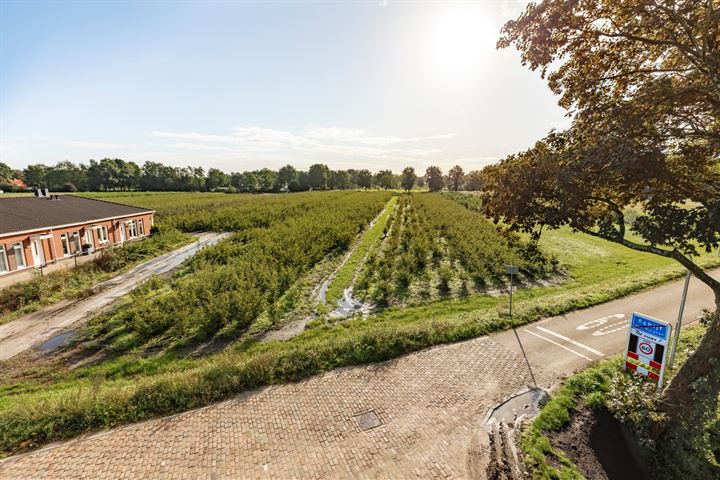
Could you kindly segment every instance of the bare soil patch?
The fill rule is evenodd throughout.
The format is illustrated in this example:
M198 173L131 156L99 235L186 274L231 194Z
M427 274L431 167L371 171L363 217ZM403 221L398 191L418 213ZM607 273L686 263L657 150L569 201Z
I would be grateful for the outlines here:
M648 468L643 462L637 445L631 433L605 409L595 410L585 408L574 416L569 425L563 431L547 434L552 445L564 451L586 478L596 480L650 480L651 476Z

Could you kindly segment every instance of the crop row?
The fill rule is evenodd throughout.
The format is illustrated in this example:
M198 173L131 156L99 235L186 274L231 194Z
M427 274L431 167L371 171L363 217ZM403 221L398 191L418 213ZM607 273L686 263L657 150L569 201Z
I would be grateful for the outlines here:
M437 295L462 295L472 291L485 290L502 282L506 264L514 263L519 265L525 277L529 278L546 275L550 269L549 263L540 254L528 255L529 247L517 238L504 233L477 211L472 211L445 197L434 194L405 194L399 201L393 221L387 226L382 245L371 253L357 281L356 289L360 295L381 304L395 303L419 293L420 297L432 297Z
M268 227L277 220L292 216L300 212L312 210L319 204L336 201L344 192L317 193L308 193L289 195L261 195L241 194L237 195L184 193L168 194L161 193L128 195L90 194L95 197L156 210L157 221L167 228L175 228L186 232L207 230L240 231L258 227Z
M511 234L501 230L479 212L465 208L459 208L457 203L447 198L437 195L416 195L418 209L425 216L423 220L437 236L445 238L454 258L460 261L477 282L488 285L504 281L505 268L507 264L516 264L526 277L532 278L548 274L552 266L547 259L536 253L530 245Z
M272 315L273 305L288 288L328 254L346 249L361 230L380 210L391 194L383 192L330 192L254 198L252 206L245 203L231 207L225 206L199 213L180 214L183 224L203 229L208 228L238 230L231 238L200 252L189 264L189 273L178 277L169 284L158 282L136 292L132 302L125 308L115 310L111 317L100 317L95 321L109 327L120 325L123 332L110 332L100 326L98 333L117 337L129 334L144 340L159 336L173 341L208 338L221 331L234 335L243 332L256 317L267 310ZM164 222L177 224L177 219L166 217Z

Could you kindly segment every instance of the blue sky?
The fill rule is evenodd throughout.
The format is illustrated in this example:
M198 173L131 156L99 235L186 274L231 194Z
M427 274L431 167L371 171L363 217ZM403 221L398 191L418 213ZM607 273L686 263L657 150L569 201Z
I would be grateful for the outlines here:
M531 145L549 130L568 123L540 75L523 68L515 51L498 51L493 47L502 24L522 11L524 1L441 2L435 3L405 2L53 2L0 0L0 160L18 169L30 163L54 163L61 160L86 161L91 158L118 157L141 163L149 159L179 166L198 165L236 171L293 164L302 168L319 161L335 168L401 169L408 164L423 169L432 163L446 168L458 162L467 170L480 167Z

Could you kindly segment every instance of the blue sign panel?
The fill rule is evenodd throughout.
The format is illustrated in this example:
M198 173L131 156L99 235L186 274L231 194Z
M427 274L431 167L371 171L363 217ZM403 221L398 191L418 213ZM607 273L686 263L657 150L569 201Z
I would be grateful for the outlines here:
M633 313L631 324L631 328L640 330L644 334L654 337L660 340L667 340L669 333L669 326L666 324L637 313Z

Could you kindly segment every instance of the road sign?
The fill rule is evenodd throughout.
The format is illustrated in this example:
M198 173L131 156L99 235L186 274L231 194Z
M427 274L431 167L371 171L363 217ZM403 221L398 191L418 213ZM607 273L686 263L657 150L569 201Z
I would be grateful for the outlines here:
M672 329L671 324L634 312L631 318L625 361L625 368L635 371L658 382L658 388L662 388L664 377L666 352Z

